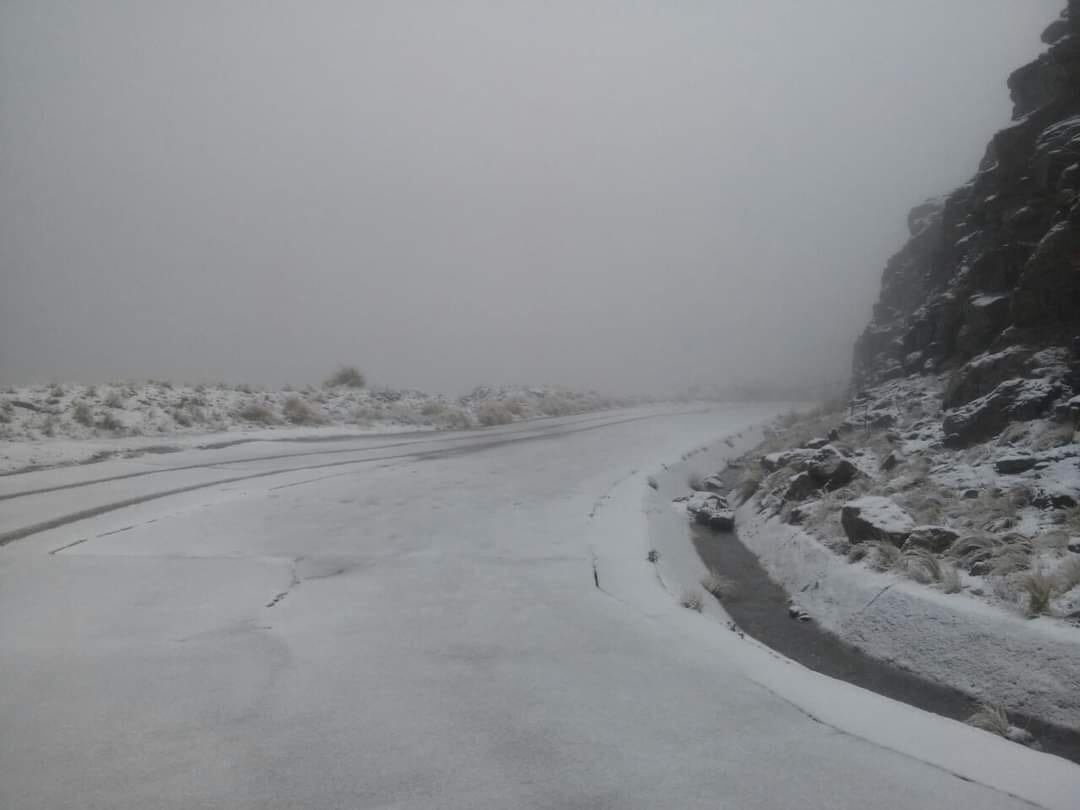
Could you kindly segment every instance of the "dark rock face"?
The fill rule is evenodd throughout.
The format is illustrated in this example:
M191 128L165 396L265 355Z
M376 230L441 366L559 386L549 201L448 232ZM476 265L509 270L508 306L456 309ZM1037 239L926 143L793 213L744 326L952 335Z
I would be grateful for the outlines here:
M1027 360L1046 347L1069 347L1080 332L1080 2L1070 2L1062 17L1051 23L1042 36L1048 50L1009 76L1008 85L1014 107L1014 123L992 137L977 173L967 184L944 197L916 206L908 216L910 239L887 264L872 321L857 342L854 355L854 382L861 389L899 376L953 371L943 404L947 410L961 408L1009 381L1040 377ZM1013 416L1003 419L977 418L979 442L1003 427ZM1080 380L1076 367L1051 379L1065 382L1056 395L1067 400L1069 384ZM966 417L956 416L952 422L967 423Z
M943 422L946 447L963 448L986 440L996 435L1012 421L1029 421L1043 415L1051 403L1057 398L1059 391L1054 384L1045 380L1014 379L1001 383L992 392L948 413Z

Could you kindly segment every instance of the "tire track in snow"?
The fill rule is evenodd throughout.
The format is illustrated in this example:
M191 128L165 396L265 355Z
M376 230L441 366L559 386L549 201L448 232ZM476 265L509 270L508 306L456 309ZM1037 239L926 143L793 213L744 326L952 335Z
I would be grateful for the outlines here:
M62 484L31 489L0 495L0 502L17 498L84 487L99 484L182 471L221 468L233 465L298 458L368 452L418 444L457 442L472 440L478 437L474 434L414 439L385 443L363 448L346 448L296 453L279 453L246 458L177 466L155 466L151 469ZM243 439L218 445L204 445L197 449L215 449L259 441L312 443L318 441L370 441L370 437L339 437L322 438L274 439ZM539 429L531 423L529 427L498 433L500 437L533 433L541 435L560 431L560 426L540 425ZM604 416L578 420L570 426L608 418ZM618 424L623 420L616 420L602 424ZM406 435L417 436L415 432ZM648 416L635 418L653 418ZM37 473L42 470L30 470Z
M400 459L412 459L416 461L427 461L480 452L509 444L556 439L581 433L649 419L661 418L671 414L663 413L632 417L571 429L537 433L511 438L499 438L458 447L386 455L363 459L356 459L268 470L174 488L99 505L5 532L0 534L0 547L36 534L121 509L168 497L239 482L255 480L288 473L364 464ZM180 467L153 472L176 471ZM213 465L197 465L197 468L207 468ZM59 489L71 488L67 484Z

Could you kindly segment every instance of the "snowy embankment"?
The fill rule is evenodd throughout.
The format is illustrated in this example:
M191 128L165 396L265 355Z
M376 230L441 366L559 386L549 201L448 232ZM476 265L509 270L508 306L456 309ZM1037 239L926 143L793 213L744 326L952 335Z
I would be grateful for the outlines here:
M269 390L243 385L180 385L152 382L92 385L62 384L9 388L0 394L0 473L31 467L45 467L122 456L169 452L222 441L299 439L429 430L465 429L512 423L533 418L587 413L633 404L594 393L546 386L479 387L458 400L414 391L332 386Z
M822 626L871 655L991 703L1065 727L1080 728L1080 630L1048 617L1029 619L965 593L948 594L893 573L871 571L848 563L800 528L761 511L756 497L737 510L738 537L759 559L772 579L784 587Z
M748 431L683 458L681 462L656 471L647 484L643 473L624 480L611 492L592 522L591 545L601 588L619 601L638 609L651 620L669 624L672 633L735 663L745 676L821 722L879 745L1047 808L1073 808L1080 791L1080 769L1066 760L1034 751L950 719L935 715L819 674L781 656L751 638L733 631L728 615L714 598L703 599L701 615L680 605L688 591L702 592L701 581L708 573L690 542L685 510L672 504L672 499L685 494L688 475L722 468L724 464L757 444L761 432Z
M1071 421L1055 416L1014 424L995 441L957 450L944 441L938 407L942 380L917 377L889 383L868 392L849 409L789 417L769 431L766 443L742 460L741 495L754 494L737 512L738 535L770 574L821 626L876 657L990 704L1065 728L1080 729L1080 540L1077 450Z

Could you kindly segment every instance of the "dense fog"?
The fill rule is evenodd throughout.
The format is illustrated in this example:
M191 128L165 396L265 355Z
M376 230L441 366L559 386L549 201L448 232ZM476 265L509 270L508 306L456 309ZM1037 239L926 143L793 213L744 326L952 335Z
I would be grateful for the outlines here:
M852 340L868 320L885 260L903 243L907 209L968 179L992 133L1010 120L1004 76L1040 51L1039 32L1061 10L1061 0L909 0L905 2L549 2L59 3L29 0L0 5L0 383L145 377L272 384L316 382L339 363L355 363L376 383L459 393L479 383L556 383L620 393L653 393L702 383L781 381L817 386L846 377Z

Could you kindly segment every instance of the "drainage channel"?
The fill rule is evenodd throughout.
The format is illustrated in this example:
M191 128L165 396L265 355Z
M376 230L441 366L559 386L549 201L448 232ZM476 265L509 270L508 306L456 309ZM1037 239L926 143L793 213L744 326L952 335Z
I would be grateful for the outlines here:
M934 713L961 721L969 717L977 708L976 700L960 691L937 683L873 657L813 623L796 621L788 616L789 595L783 588L770 579L755 554L739 541L736 533L717 533L701 526L692 526L690 530L694 547L707 568L721 573L734 582L733 593L720 601L740 629L777 652L818 672ZM1009 712L1013 724L1031 731L1042 750L1080 764L1080 732Z

